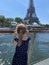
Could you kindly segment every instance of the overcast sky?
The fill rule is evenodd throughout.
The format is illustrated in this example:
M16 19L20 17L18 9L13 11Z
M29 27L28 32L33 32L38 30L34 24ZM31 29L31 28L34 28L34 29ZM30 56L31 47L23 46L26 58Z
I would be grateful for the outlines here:
M14 17L12 18L16 17L19 17L24 18L26 16L27 10L29 6L29 0L0 0L0 15L4 15L6 17ZM49 24L49 0L34 0L34 4L36 12L36 14L39 19L41 23L46 24L44 23Z

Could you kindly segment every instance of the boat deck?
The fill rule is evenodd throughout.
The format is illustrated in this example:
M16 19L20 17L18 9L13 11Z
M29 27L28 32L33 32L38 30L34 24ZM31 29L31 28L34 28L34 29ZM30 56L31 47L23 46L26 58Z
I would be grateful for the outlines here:
M46 59L42 61L35 64L33 65L49 65L49 58L47 59Z

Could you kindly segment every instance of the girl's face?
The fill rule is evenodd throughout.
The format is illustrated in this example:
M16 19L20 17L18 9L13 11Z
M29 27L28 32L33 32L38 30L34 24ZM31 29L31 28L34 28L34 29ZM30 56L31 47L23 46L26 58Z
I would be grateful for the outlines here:
M18 35L20 33L24 34L26 32L26 28L22 26L19 26L17 29Z

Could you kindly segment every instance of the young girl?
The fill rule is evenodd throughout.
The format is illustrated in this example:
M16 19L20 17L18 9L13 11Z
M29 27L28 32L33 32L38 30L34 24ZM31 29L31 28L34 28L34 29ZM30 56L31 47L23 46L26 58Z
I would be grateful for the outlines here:
M27 52L28 50L28 46L30 38L28 35L29 32L26 30L26 26L23 24L18 24L15 31L14 42L12 43L16 44L16 48L14 56L13 55L12 65L27 65L28 60L28 56Z

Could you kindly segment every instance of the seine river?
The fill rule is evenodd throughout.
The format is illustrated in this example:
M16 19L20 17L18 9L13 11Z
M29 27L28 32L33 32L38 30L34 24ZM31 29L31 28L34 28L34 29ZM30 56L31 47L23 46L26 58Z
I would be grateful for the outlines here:
M30 61L31 64L30 65L34 64L34 63L38 62L47 58L49 58L49 33L38 33L37 32L36 37L33 49L32 54L31 63ZM11 33L7 34L0 34L0 65L11 65L13 56L14 54L16 45L13 45L12 42L13 38L13 34L9 34ZM33 36L32 34L31 36Z

